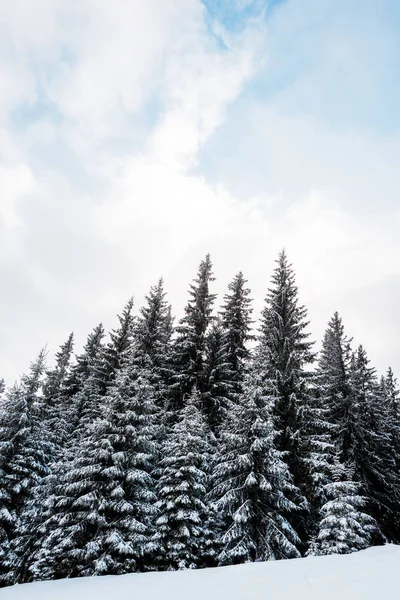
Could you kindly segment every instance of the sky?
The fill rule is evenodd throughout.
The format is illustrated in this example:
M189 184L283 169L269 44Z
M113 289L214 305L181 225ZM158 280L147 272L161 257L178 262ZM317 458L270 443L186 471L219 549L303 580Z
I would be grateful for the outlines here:
M139 309L150 286L162 276L175 313L180 316L187 299L187 290L201 259L210 251L216 277L214 288L221 298L234 274L243 269L252 290L256 315L262 306L278 252L284 246L296 272L300 301L309 309L310 331L318 346L328 321L336 309L341 314L348 335L365 346L373 365L382 373L390 364L399 375L400 281L400 3L396 0L183 0L82 0L78 3L65 0L0 0L0 375L11 385L45 344L50 358L72 330L75 334L78 352L88 333L100 320L108 330L116 325L116 315L132 294Z

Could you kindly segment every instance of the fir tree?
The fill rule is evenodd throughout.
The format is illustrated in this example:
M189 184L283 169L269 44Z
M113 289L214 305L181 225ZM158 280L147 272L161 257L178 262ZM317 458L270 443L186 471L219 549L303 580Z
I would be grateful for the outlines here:
M94 423L99 416L100 406L102 399L101 392L103 391L104 379L101 378L102 373L104 346L103 347L104 331L102 324L98 324L89 335L83 350L83 353L76 358L76 363L72 366L70 376L66 384L71 401L71 433L68 440L67 446L73 449L85 436L89 426Z
M239 272L235 277L228 287L229 292L224 296L224 303L221 312L221 322L227 338L227 352L230 369L234 383L234 391L236 394L240 393L250 355L250 351L248 345L255 337L251 334L252 316L252 312L250 294L250 289L246 287L247 281L244 277L243 273Z
M210 558L210 548L212 548L210 525L211 512L206 503L208 468L210 458L209 431L201 411L197 408L201 397L195 388L190 398L182 409L179 420L168 435L162 450L163 459L160 464L161 475L157 487L158 500L157 505L159 515L156 521L156 533L154 541L159 547L158 566L166 570L173 570L199 567L204 565Z
M166 294L163 280L161 277L157 284L151 288L149 293L146 297L146 304L140 310L140 314L135 324L134 333L139 351L150 358L154 366L162 370L166 361L166 356L173 329L173 319L171 313L171 305L165 300Z
M89 434L56 487L56 495L52 502L54 512L42 527L43 541L36 553L31 572L35 578L52 578L125 573L144 569L151 560L152 545L151 541L155 499L152 475L157 454L157 442L160 435L154 390L145 371L134 370L133 349L125 351L121 367L105 400L104 414L90 429Z
M68 378L70 374L71 362L73 347L73 334L71 333L67 340L56 354L56 363L54 369L46 371L46 378L43 385L43 392L41 402L43 409L42 421L52 438L55 446L57 447L59 455L68 438L71 428L72 414L71 399L68 390Z
M195 387L201 392L203 391L204 373L204 363L207 335L212 319L212 311L215 295L210 293L209 285L214 279L212 272L212 264L209 254L200 264L197 277L191 285L189 291L190 299L185 308L185 316L180 322L176 330L177 334L173 347L172 363L171 410L175 411L181 408Z
M82 353L76 356L66 380L65 385L68 391L68 395L72 397L82 390L85 382L98 368L99 358L102 354L103 342L105 333L103 325L99 323L88 336Z
M351 377L352 360L351 341L345 334L341 318L337 311L328 324L324 337L316 374L316 399L323 414L323 425L318 428L324 431L324 445L310 469L314 477L313 482L312 505L316 528L312 530L309 554L349 553L370 546L371 537L376 528L376 524L368 511L368 502L363 485L355 477L356 471L355 450L358 446L357 440L361 425L359 411L352 392Z
M279 255L272 279L272 285L268 293L265 306L262 313L260 337L256 355L257 367L267 395L271 398L273 419L277 434L275 442L278 450L282 452L294 479L295 489L301 491L301 495L291 498L294 503L303 509L300 513L291 516L292 523L304 542L308 534L309 517L307 500L311 485L308 464L310 451L309 442L310 433L306 428L312 392L310 388L311 376L308 369L315 357L312 351L313 343L309 341L309 335L306 331L308 324L306 307L299 305L297 288L293 268L288 262L286 254L283 250Z
M231 368L228 353L228 341L226 332L222 328L220 321L216 320L211 327L206 341L204 365L204 375L202 384L201 405L204 414L207 415L208 424L213 432L218 433L226 419L232 403L232 397L235 391L235 384L237 381Z
M164 290L163 280L161 278L157 284L151 288L149 293L146 297L146 304L142 307L134 328L134 337L137 348L137 360L151 370L153 384L156 388L158 393L158 405L164 409L168 396L168 385L171 375L171 337L173 330L173 320L169 303L165 299L166 294Z
M225 451L217 462L214 471L215 486L213 491L217 510L229 518L230 524L222 539L223 547L219 560L221 565L285 558L291 558L300 556L298 549L299 538L285 516L294 512L299 508L289 499L296 494L287 465L282 459L282 453L277 450L274 442L276 435L269 407L270 399L264 396L264 385L255 369L246 379L243 396L240 403L233 408L229 418L229 424L223 435L223 440Z
M118 315L119 327L110 332L110 341L104 347L97 361L97 378L101 394L104 395L107 389L113 381L120 367L123 354L130 346L132 339L134 323L134 319L132 312L134 303L132 297L123 308L121 315Z
M1 485L0 500L2 509L0 513L0 531L5 540L3 547L3 558L1 562L1 582L5 584L16 583L19 579L31 538L26 529L26 512L33 497L34 489L49 472L48 465L54 450L48 438L48 433L42 426L39 397L45 365L45 354L43 350L32 364L29 373L22 378L21 386L15 386L10 392L1 416L0 441L0 475Z
M399 530L400 482L396 452L391 435L391 425L388 420L387 409L379 392L375 369L371 368L364 348L360 346L353 357L351 373L352 399L356 416L354 429L349 435L350 445L344 449L345 454L350 455L350 460L354 461L356 478L362 485L369 500L371 513L379 524L381 536L377 535L375 541L398 540Z
M348 554L360 550L365 549L371 545L371 539L376 529L376 524L373 518L363 511L367 499L360 495L360 486L357 482L353 481L352 474L347 472L346 468L333 457L329 472L329 481L325 483L324 488L325 503L321 508L321 518L318 525L318 531L315 539L311 543L309 554L314 555Z

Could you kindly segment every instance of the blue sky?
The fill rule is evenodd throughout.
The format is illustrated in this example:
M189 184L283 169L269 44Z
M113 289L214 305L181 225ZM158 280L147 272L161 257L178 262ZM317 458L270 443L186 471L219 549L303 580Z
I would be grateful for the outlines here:
M180 315L189 283L203 254L210 250L215 263L216 291L221 295L238 268L246 272L259 312L277 251L285 245L296 267L302 300L309 306L312 336L318 342L334 309L342 313L348 334L364 344L381 372L390 364L400 373L396 332L399 327L400 268L399 264L400 188L400 4L395 0L285 0L270 2L252 0L135 0L110 2L87 0L72 5L65 0L17 0L0 5L0 66L3 74L0 95L0 274L3 292L0 298L0 373L11 383L45 342L52 353L73 328L79 345L97 321L113 327L116 313L132 293L139 306L150 285L163 273L174 309Z

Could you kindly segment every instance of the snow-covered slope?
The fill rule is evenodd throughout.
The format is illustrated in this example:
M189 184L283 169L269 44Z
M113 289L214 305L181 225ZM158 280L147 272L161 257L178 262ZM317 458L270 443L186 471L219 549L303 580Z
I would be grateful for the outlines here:
M0 600L388 600L400 600L400 546L389 545L384 547L374 548L347 556L336 556L300 559L194 571L142 574L63 580L22 585L0 590Z

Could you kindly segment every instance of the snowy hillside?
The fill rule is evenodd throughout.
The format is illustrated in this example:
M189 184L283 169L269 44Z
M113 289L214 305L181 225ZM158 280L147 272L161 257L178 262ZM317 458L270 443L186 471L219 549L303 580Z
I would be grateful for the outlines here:
M389 545L381 548L373 548L350 555L308 558L193 571L140 574L63 580L15 586L1 591L1 600L248 600L397 600L400 595L400 546Z

